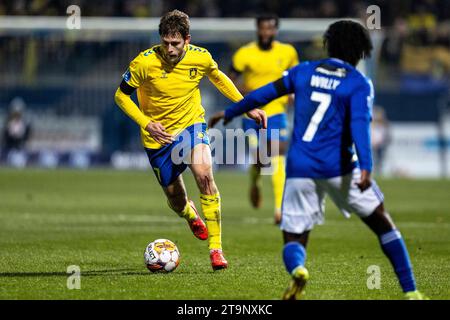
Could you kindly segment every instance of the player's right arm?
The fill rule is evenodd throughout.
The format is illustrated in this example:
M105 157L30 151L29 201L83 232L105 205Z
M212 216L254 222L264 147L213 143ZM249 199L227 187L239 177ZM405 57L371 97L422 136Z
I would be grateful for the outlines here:
M146 80L146 65L141 60L143 55L139 55L136 59L132 61L129 68L123 76L123 79L115 94L115 102L123 111L143 129L147 131L157 142L163 145L173 142L173 136L165 132L165 128L160 123L152 122L138 107L131 98L131 94Z

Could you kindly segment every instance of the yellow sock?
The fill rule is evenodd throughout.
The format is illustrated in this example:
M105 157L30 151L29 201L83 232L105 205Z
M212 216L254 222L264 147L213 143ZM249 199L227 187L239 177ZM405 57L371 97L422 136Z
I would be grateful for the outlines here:
M168 203L168 204L171 209L177 213L180 217L184 218L189 221L195 220L197 216L194 209L193 209L189 203L189 200L186 204L185 208L180 212L175 211L170 204L169 200Z
M221 194L217 193L213 195L207 195L201 194L200 197L202 210L204 215L209 236L209 249L222 249L221 242L221 202L220 195Z
M285 156L278 155L280 156L275 156L271 158L271 164L272 162L274 172L272 176L272 182L274 197L275 210L281 210L282 201L285 179Z

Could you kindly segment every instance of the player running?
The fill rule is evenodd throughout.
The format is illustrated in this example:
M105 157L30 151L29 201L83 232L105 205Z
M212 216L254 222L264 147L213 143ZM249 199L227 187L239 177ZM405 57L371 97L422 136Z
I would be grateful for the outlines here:
M292 275L292 280L282 299L297 299L301 297L309 275L305 265L308 236L314 225L324 223L324 198L327 193L344 215L348 217L350 212L356 213L369 228L378 236L382 250L392 265L407 299L424 299L423 295L417 290L409 255L401 234L384 208L383 195L374 180L371 179L372 159L370 144L370 125L374 91L371 81L358 71L355 67L360 60L370 56L372 45L370 37L366 29L358 23L350 21L340 21L330 25L324 36L324 42L329 58L313 62L305 62L291 69L280 79L252 92L238 103L211 118L211 126L222 118L226 122L252 108L263 105L281 96L295 92L295 114L293 135L287 158L286 184L283 198L281 227L284 239L283 259L288 272ZM358 160L354 159L354 144Z
M271 15L263 15L256 19L258 40L247 44L240 48L233 56L231 69L229 75L235 83L243 81L239 87L244 94L260 87L281 77L284 71L298 64L298 58L296 50L292 45L279 42L274 40L278 32L279 20L277 16ZM272 183L274 198L275 211L274 215L275 223L279 224L281 220L281 206L285 177L285 155L287 148L287 125L286 106L288 102L288 96L284 96L270 102L262 107L268 117L267 148L270 148L271 143L278 143L279 154L271 154L271 164L273 168ZM254 152L257 163L250 167L250 199L253 207L257 208L261 207L261 181L260 174L262 166L257 156L258 136L249 136L249 143ZM246 116L243 120L243 130L254 129L258 132L259 126ZM270 129L278 129L279 135L272 137Z
M190 44L191 37L189 33L190 25L188 15L175 9L162 17L159 26L161 44L141 52L130 64L115 95L115 100L119 107L140 126L142 142L155 174L167 197L169 207L181 217L185 218L195 236L203 241L209 237L210 260L214 270L227 268L228 264L222 253L221 232L221 198L213 177L211 162L211 153L199 88L199 82L206 75L221 93L234 102L241 100L242 96L229 78L219 70L217 64L207 50ZM200 192L201 207L206 221L206 225L200 217L193 202L188 197L181 174L189 166L194 176ZM183 151L188 147L189 152L182 155L192 160L180 163L173 161L172 152L174 148L181 146ZM254 110L247 115L260 123L266 121L264 111ZM137 89L139 108L129 97Z

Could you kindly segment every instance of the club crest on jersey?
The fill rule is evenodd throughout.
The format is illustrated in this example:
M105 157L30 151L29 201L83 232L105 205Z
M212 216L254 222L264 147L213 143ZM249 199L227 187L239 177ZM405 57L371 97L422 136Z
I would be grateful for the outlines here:
M189 75L190 79L194 79L197 75L198 72L197 68L191 68L189 71Z

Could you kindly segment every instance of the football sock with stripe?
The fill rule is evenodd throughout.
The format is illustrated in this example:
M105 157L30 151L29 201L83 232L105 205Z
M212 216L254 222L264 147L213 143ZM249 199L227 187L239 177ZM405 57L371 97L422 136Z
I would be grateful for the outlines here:
M221 202L220 195L221 194L217 193L213 195L209 195L201 194L200 197L201 205L209 235L209 248L210 250L222 248L221 241Z
M394 229L394 230L384 234L379 237L380 243L383 251L390 261L393 267L404 293L405 292L416 291L416 285L414 276L407 248L401 235L398 230Z
M304 266L306 258L306 251L305 247L301 244L297 242L292 241L285 244L283 251L283 258L285 266L290 275L293 271L293 270L299 266Z

